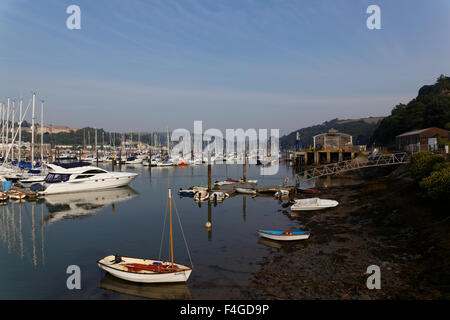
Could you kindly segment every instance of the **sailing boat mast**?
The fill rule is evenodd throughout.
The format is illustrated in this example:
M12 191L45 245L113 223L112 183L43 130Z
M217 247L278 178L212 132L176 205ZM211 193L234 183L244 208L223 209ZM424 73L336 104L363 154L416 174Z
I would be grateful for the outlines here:
M15 111L15 100L13 100L12 107L12 117L11 124L12 122L11 131L11 145L12 143L11 150L11 161L14 161L14 142L15 138L14 131Z
M37 94L33 93L32 98L32 119L31 138L31 169L35 168L34 167L34 135L35 117L35 105L36 95Z
M6 142L5 140L6 146L6 150L8 149L9 145L9 140L8 142L9 136L9 122L10 104L10 99L8 96L7 102L7 106L6 123ZM6 156L6 153L5 154Z
M21 141L22 127L21 129L22 121L22 98L19 103L19 132L18 153L18 165L20 165L21 157Z
M169 134L168 125L167 128L167 153L170 158L170 145Z
M43 116L44 104L44 100L41 100L41 138L40 136L41 140L40 152L41 156L41 167L42 169L43 159L43 137L44 133L43 122Z
M169 209L170 233L170 237L171 255L171 263L172 269L174 265L173 256L173 241L172 224L172 219L171 202L171 190L169 187Z
M4 146L4 103L0 103L1 109L1 116L2 130L1 134L2 144L2 156L4 159L4 151L5 147Z

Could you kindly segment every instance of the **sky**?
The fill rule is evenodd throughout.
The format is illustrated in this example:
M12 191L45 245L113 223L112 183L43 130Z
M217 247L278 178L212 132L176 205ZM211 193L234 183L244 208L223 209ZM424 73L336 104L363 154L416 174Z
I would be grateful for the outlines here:
M123 132L143 132L181 128L192 130L194 120L203 120L203 128L280 129L281 135L335 118L346 119L372 116L386 116L397 103L406 103L417 96L417 91L422 85L434 83L440 74L450 75L450 0L421 1L411 0L332 1L290 0L139 0L82 0L0 0L0 101L23 98L26 106L33 92L45 102L44 123L78 128L88 126ZM368 5L379 5L381 12L381 29L369 30L366 25ZM81 12L81 29L68 30L66 22L70 15L65 10L71 5L79 5Z

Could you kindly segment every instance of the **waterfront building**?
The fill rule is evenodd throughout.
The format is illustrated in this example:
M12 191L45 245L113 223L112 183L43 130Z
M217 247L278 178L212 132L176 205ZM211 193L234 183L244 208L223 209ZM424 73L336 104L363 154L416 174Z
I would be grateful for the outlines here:
M442 142L448 141L448 130L443 129L435 127L430 127L432 128L428 128L407 132L396 136L396 145L399 150L403 150L411 152L426 151L438 151L438 136Z

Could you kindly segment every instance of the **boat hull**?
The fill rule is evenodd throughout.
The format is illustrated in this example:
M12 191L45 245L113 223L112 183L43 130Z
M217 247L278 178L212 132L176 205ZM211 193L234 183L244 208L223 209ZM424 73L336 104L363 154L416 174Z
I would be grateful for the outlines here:
M118 269L119 264L113 265L107 265L107 261L109 261L115 257L111 255L97 261L97 265L102 269L114 276L121 279L134 282L145 283L163 283L186 282L188 279L193 269L178 265L179 266L187 269L178 271L163 273L141 273L122 270ZM126 257L122 257L125 263L138 263L153 264L154 262L161 263L167 265L169 262L165 262L156 260L143 259Z
M38 193L45 194L43 195L62 193L81 192L85 191L115 188L126 186L132 182L135 179L137 175L136 173L123 173L119 175L115 173L114 177L109 175L104 177L100 176L94 180L85 180L83 179L45 185L46 189Z
M332 208L331 206L315 207L297 207L294 205L292 206L291 207L291 211L312 211L323 210L328 208Z
M291 207L291 211L313 211L336 207L339 203L337 201L333 200L315 198L312 198L308 199L304 199L296 200L296 201Z
M282 231L276 232L274 231L268 232L261 230L257 231L261 237L267 238L272 240L285 241L303 240L309 238L310 234L309 232L295 232L294 231L292 235L284 235Z

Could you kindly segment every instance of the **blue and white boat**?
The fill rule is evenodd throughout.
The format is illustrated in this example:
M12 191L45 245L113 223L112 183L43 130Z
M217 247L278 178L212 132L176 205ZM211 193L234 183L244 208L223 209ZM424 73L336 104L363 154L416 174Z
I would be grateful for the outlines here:
M310 231L288 231L290 230L284 231L262 230L258 230L259 235L262 237L274 240L288 241L308 239L310 235Z
M186 196L193 197L196 193L197 191L198 193L198 190L186 189L180 189L178 192L180 196Z

